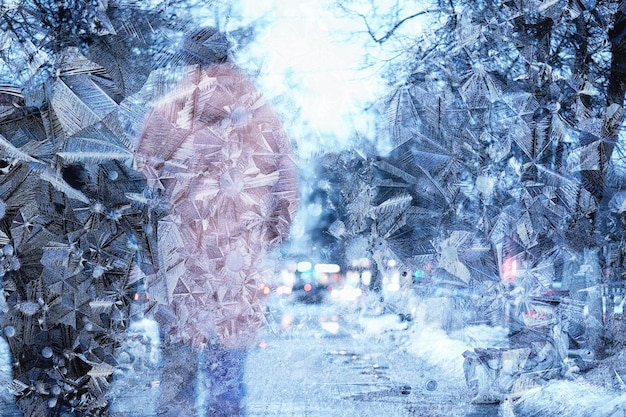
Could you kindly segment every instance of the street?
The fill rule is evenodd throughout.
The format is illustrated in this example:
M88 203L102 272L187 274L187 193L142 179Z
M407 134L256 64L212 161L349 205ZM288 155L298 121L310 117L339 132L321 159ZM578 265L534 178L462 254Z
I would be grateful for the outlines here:
M247 387L246 406L248 417L291 416L323 417L332 416L464 416L471 417L503 415L500 406L474 406L470 404L472 397L464 381L449 377L434 365L430 365L402 349L403 330L399 327L378 332L364 332L354 311L346 309L339 304L303 305L269 306L283 317L275 317L280 324L288 323L287 329L269 325L258 346L249 353L245 373L245 382ZM329 321L339 325L328 326Z

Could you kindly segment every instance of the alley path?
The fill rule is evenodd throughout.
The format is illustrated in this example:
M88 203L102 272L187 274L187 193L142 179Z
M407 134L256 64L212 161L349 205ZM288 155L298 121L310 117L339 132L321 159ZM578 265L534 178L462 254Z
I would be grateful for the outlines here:
M452 380L439 371L398 347L402 331L396 330L379 334L365 334L357 332L355 328L333 334L322 330L316 323L316 317L326 315L330 307L302 306L295 314L306 318L306 324L299 329L286 332L266 332L259 347L250 352L246 365L247 407L248 417L336 417L465 416L469 417L494 416L501 414L499 407L479 407L470 405L471 394L467 389L464 380Z

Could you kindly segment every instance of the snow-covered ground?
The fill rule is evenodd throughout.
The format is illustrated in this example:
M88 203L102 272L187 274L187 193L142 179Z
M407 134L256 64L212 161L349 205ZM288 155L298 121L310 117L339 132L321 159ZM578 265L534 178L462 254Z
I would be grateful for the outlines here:
M265 387L248 387L249 403L254 415L270 415L271 410L281 410L295 416L299 413L326 412L351 400L359 403L341 415L375 415L384 408L385 402L399 402L403 398L403 406L396 409L398 416L416 415L418 408L410 409L409 404L420 402L430 389L437 392L425 409L438 413L437 402L444 408L449 395L468 403L472 395L459 394L458 390L470 391L465 384L463 353L478 348L507 348L507 328L482 325L470 326L451 332L444 331L441 324L443 303L438 298L419 300L410 322L400 320L397 314L381 313L360 310L354 305L326 304L322 305L278 304L273 306L303 325L279 331L268 326L269 342L265 339L258 349L252 351L248 363L246 381L256 383L263 376ZM542 385L504 398L500 406L493 406L486 413L469 415L488 415L495 412L501 417L530 416L616 417L626 415L626 385L622 379L626 369L626 355L621 354L598 363L586 374L572 372L568 379L552 380ZM117 359L125 366L115 371L111 385L112 411L120 413L137 412L141 415L156 415L158 402L161 359L158 328L155 322L145 319L131 325L128 339L119 350ZM5 388L11 380L9 349L0 341L0 363ZM11 404L9 392L5 389L0 410L7 415L19 415ZM317 379L316 372L325 376L299 398L300 382ZM327 328L329 323L335 323L340 332ZM334 312L342 318L335 321L329 319ZM283 387L269 397L272 387ZM271 375L264 369L268 366L273 369ZM404 389L412 394L397 394ZM274 365L263 363L269 358Z
M507 329L500 327L491 327L484 325L470 326L452 333L448 333L442 329L440 318L442 313L441 308L441 300L437 298L421 301L414 310L412 326L408 330L409 338L406 344L406 349L413 354L421 359L438 366L451 377L464 379L463 362L464 362L463 353L474 348L486 348L490 347L499 348L507 346Z
M583 377L579 377L573 380L553 380L540 389L536 389L526 393L518 400L516 405L517 415L524 416L534 415L538 416L599 417L620 417L626 415L626 393L609 392Z
M505 398L501 404L499 414L506 417L519 416L535 416L614 417L626 415L626 385L621 378L626 367L626 355L617 356L597 363L595 368L585 374L573 372L568 379L552 380L541 386ZM416 310L413 321L409 329L405 330L408 335L404 343L404 348L421 360L438 367L450 377L464 379L463 352L481 348L504 348L508 346L507 329L503 327L492 327L484 325L470 326L454 332L444 332L435 313L439 309L433 307L439 301L435 299L423 301ZM390 327L380 330L389 331Z
M446 304L439 298L416 300L411 322L402 321L397 314L378 312L363 299L360 308L336 304L336 308L342 312L344 320L350 324L350 336L365 345L377 340L392 339L398 349L408 352L420 363L427 364L427 368L437 369L441 380L455 381L455 386L465 386L464 352L480 348L508 349L508 328L483 325L473 325L449 332L442 330ZM494 406L500 416L507 417L518 416L589 416L612 417L624 415L626 400L626 386L620 378L626 374L626 357L613 357L596 364L595 368L586 373L573 372L563 379L547 381L543 385L521 391L516 391L514 395L504 396L500 405ZM332 303L321 306L288 306L288 315L307 317L307 323L297 331L317 333L318 339L325 329L321 322L320 329L315 329L314 311L323 311L327 316L333 308Z

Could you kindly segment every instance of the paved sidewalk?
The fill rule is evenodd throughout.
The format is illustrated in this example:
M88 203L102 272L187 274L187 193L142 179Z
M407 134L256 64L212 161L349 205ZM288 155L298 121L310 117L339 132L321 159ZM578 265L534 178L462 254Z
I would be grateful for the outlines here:
M471 394L467 389L464 380L458 381L446 379L444 374L397 347L396 334L390 333L377 336L352 335L334 336L322 336L318 333L303 331L280 336L267 335L262 346L252 350L248 355L245 380L247 387L247 417L268 417L272 416L295 417L305 416L309 417L452 416L497 416L500 412L498 407L482 408L470 405Z

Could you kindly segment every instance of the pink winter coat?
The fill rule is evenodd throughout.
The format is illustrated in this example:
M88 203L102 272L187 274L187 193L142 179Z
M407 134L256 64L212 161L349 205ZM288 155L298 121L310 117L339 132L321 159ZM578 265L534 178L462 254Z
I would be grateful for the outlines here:
M136 159L139 170L143 172L151 185L163 189L170 205L168 215L157 225L159 272L146 278L146 286L153 308L171 340L199 345L219 341L224 347L243 347L253 341L263 321L264 309L259 288L271 272L263 268L263 258L267 251L279 244L286 235L297 206L297 173L292 157L292 148L278 117L266 103L249 79L231 63L205 67L189 66L185 77L174 89L155 103L137 144Z

